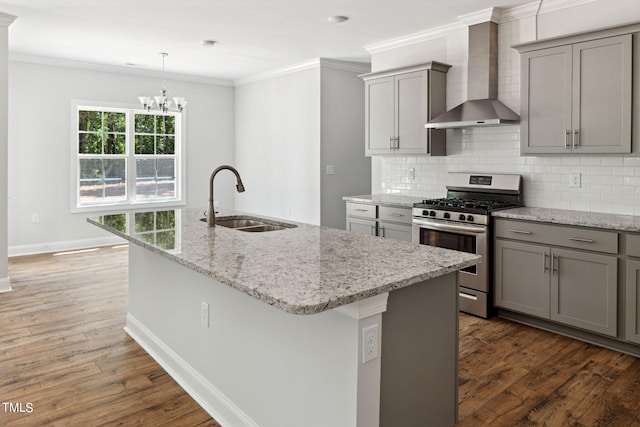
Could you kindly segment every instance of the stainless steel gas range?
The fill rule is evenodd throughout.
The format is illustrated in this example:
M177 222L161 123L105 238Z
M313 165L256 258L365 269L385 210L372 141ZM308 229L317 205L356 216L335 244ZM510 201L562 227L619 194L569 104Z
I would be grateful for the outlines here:
M424 200L413 205L412 241L417 243L478 254L483 257L478 265L463 269L458 273L459 293L459 306L461 311L487 318L492 315L492 283L493 279L492 240L492 225L491 212L496 210L522 206L522 179L521 175L502 174L455 173L448 173L446 182L447 198Z

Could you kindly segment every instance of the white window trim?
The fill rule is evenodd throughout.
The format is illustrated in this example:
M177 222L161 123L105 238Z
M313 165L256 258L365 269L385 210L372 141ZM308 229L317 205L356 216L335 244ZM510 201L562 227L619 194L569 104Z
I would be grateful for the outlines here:
M77 144L78 112L78 107L85 107L98 110L123 109L135 112L146 113L136 104L128 104L81 100L73 99L71 103L70 112L70 144L70 166L69 191L70 213L110 212L146 209L157 209L186 206L186 160L187 156L186 127L187 114L185 109L181 114L181 119L177 125L176 133L180 135L179 141L176 141L176 152L180 152L176 166L176 176L180 178L176 190L176 197L170 200L145 201L130 201L88 206L78 206L78 187L80 172L78 165L78 148ZM127 194L131 194L131 185L135 185L135 179L131 179L134 169L133 156L128 156L127 175ZM133 141L129 142L128 149L132 149ZM133 120L129 120L129 126L133 126Z

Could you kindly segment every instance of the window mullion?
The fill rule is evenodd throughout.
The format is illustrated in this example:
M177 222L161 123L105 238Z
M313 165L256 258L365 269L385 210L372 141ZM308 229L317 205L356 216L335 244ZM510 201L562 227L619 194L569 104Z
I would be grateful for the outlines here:
M127 124L127 170L128 175L127 179L128 201L131 202L135 200L137 195L136 190L136 170L135 147L135 112L130 110L127 114L128 121Z

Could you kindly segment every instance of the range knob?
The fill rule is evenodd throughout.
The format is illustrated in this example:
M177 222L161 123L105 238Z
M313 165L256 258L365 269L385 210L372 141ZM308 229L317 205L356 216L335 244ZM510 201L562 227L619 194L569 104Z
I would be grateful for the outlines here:
M423 210L422 213L423 216L427 216L431 213L427 210Z
M450 213L446 212L443 214L443 216L445 219L449 219L450 217Z
M467 217L463 214L460 214L459 216L459 220L464 221L466 218Z
M474 217L471 215L467 215L466 219L468 219L466 220L472 222L474 221Z
M431 211L429 214L429 216L434 217L436 216L436 211Z

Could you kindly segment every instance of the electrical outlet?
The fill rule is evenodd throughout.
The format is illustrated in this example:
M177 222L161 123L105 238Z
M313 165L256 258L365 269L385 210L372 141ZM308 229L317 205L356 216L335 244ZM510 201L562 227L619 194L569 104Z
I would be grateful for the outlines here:
M411 180L415 180L415 176L416 176L415 172L415 168L409 168L409 179Z
M570 178L570 187L576 188L580 188L581 186L581 174L579 173L571 173Z
M209 304L203 301L201 303L201 322L204 326L208 327L209 325Z
M32 223L38 223L39 221L39 213L35 212L33 213L32 214Z
M334 165L327 165L326 168L326 174L329 175L334 175L335 173Z
M377 358L379 353L378 348L378 324L375 324L362 329L362 363L365 363L374 359Z

